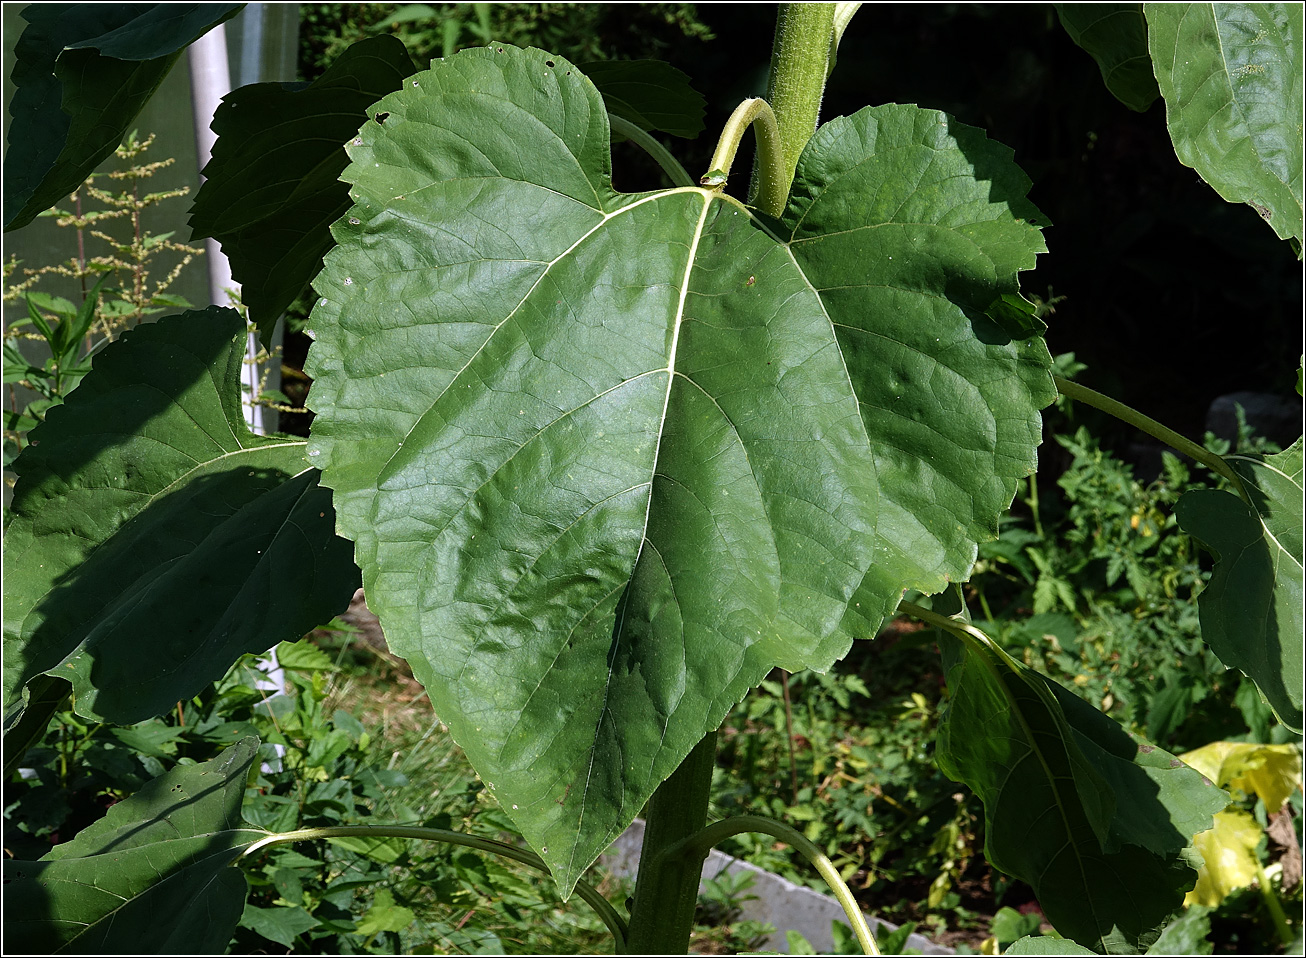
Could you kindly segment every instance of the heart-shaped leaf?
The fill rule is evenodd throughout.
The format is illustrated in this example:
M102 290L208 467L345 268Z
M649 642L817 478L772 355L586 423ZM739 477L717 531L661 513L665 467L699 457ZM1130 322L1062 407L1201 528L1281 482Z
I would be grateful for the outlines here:
M1219 490L1188 491L1175 505L1175 515L1182 529L1202 543L1217 559L1210 582L1198 598L1203 638L1226 666L1239 669L1254 680L1282 723L1299 732L1303 729L1303 595L1303 447L1301 438L1280 454L1265 457L1227 456L1227 460L1240 476L1253 505L1232 493Z
M1145 5L1149 46L1160 91L1166 102L1167 125L1180 162L1195 169L1226 201L1250 204L1280 237L1295 239L1299 255L1303 232L1303 72L1306 56L1301 3L1157 3Z
M151 781L130 798L111 807L107 815L36 862L4 861L5 902L4 941L6 952L34 954L219 954L225 951L242 912L247 888L243 873L229 866L239 853L266 833L239 826L247 774L259 745L251 736L204 764L179 766Z
M828 123L808 143L782 220L764 219L723 193L695 187L627 195L612 190L606 104L577 68L552 54L497 45L448 57L375 106L344 173L355 200L315 286L311 452L334 491L341 532L353 538L371 606L487 784L551 868L564 893L707 732L773 667L824 669L876 629L907 587L934 592L969 573L980 538L991 538L1020 478L1034 469L1041 408L1054 397L1043 339L1005 331L1025 323L1016 278L1044 247L1010 151L941 113L887 106Z
M254 436L243 421L240 387L246 339L245 323L234 310L212 307L137 327L103 350L80 385L34 431L14 467L19 475L5 536L4 689L7 726L21 710L20 692L30 679L45 672L73 683L78 713L127 725L161 713L218 677L243 653L264 651L282 640L295 640L345 607L358 582L347 543L334 535L331 501L305 457L305 442Z

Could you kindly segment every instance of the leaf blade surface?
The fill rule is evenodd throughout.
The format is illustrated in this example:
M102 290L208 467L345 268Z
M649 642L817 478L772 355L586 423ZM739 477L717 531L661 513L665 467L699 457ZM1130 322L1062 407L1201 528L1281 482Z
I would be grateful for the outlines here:
M1302 7L1297 4L1180 4L1145 4L1149 46L1162 96L1166 101L1167 125L1180 162L1195 169L1226 201L1251 205L1281 238L1296 240L1299 257L1303 232L1303 184L1304 36Z
M114 151L145 102L153 95L186 46L215 26L234 16L243 4L162 4L152 5L30 4L22 13L29 24L18 41L13 79L17 87L12 104L4 187L4 230L18 229L77 188L102 160Z
M240 809L248 770L257 752L258 741L250 736L207 763L177 767L144 785L135 795L111 807L107 815L36 862L5 861L7 915L4 928L6 948L28 953L156 953L163 954L220 953L226 948L245 904L246 882L243 873L229 865L241 851L265 834L241 826Z
M244 422L239 396L245 340L243 321L234 310L209 307L136 328L103 351L77 389L32 434L33 441L14 464L19 476L5 539L4 680L7 725L21 708L20 692L31 678L45 672L73 682L78 713L128 724L159 714L221 675L240 654L297 638L347 604L357 581L346 543L334 536L331 503L304 454L305 443L254 436Z
M348 160L342 146L367 116L367 107L399 86L413 68L403 43L389 35L365 39L347 48L318 80L301 89L302 84L260 83L243 87L225 96L211 124L217 138L189 219L194 237L216 237L231 261L233 278L241 284L242 298L266 344L276 321L321 268L322 257L331 244L329 227L349 206L348 189L338 179Z
M1243 481L1253 505L1223 490L1191 490L1175 504L1176 518L1184 531L1200 541L1217 559L1210 581L1198 598L1203 638L1227 666L1239 669L1254 680L1284 724L1299 732L1303 722L1303 598L1304 594L1302 525L1303 449L1301 438L1281 453L1261 458L1246 456L1226 457Z
M555 56L503 45L449 57L376 106L386 122L364 126L345 174L355 200L317 282L310 403L318 414L309 450L334 492L341 530L354 539L371 605L492 791L552 869L564 893L708 730L773 666L827 668L896 605L908 578L936 591L974 562L974 536L992 535L1020 476L1033 469L1040 408L1053 399L1046 348L1036 333L1017 341L987 314L1043 247L1010 154L934 112L891 107L833 123L799 165L805 199L780 221L764 221L733 200L697 187L627 195L612 191L605 103L575 68ZM958 440L951 406L879 459L885 371L850 364L848 343L836 329L861 309L842 288L875 289L877 264L821 237L872 228L853 193L875 164L872 129L947 158L914 171L924 195L885 233L919 227L934 242L904 274L894 306L937 332L885 360L891 377L938 375L985 408L975 440ZM883 494L880 471L926 469L931 458L970 490L952 490L944 511L972 492L980 504L943 533L884 519L887 503L904 513L914 505ZM828 158L851 151L849 188L833 181Z

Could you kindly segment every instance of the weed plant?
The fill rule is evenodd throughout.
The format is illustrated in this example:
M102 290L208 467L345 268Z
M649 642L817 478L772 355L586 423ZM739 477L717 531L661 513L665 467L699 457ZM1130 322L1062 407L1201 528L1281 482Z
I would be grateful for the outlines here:
M4 350L5 417L4 462L6 469L25 444L27 433L44 419L45 412L73 389L89 369L91 357L128 328L168 309L191 308L191 303L171 290L182 272L203 250L173 240L174 232L152 233L143 224L144 213L156 206L188 195L188 188L149 192L148 180L175 160L143 161L155 138L153 134L140 138L133 130L115 152L120 168L91 175L67 199L68 208L55 207L39 215L53 219L58 227L71 230L69 259L52 265L30 266L12 255L5 261L3 302L23 306L22 311L6 319ZM61 282L65 293L76 289L77 303L48 289ZM114 190L96 185L108 178Z

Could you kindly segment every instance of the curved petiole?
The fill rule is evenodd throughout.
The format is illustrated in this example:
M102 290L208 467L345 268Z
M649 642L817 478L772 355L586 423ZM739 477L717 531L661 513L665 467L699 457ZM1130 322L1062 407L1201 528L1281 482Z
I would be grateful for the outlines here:
M757 143L757 191L752 203L764 213L777 217L783 212L789 186L786 176L782 141L774 112L769 104L762 98L751 98L743 101L734 111L724 126L709 166L710 171L701 182L706 182L709 177L720 177L721 181L712 185L722 185L728 176L743 135L753 125Z
M541 858L532 852L504 842L464 834L450 830L411 826L360 826L306 828L269 835L251 844L240 857L245 858L266 847L289 842L350 837L401 838L427 840L468 847L517 861L550 875L549 868ZM609 902L594 887L583 880L576 883L576 893L594 909L615 938L616 953L624 953L627 925Z
M847 885L827 856L802 834L784 823L760 816L743 815L710 824L693 835L668 847L662 852L662 856L705 859L713 847L728 837L745 832L756 832L770 835L791 845L809 860L827 883L842 907L865 955L881 955L878 946L861 910Z
M1079 384L1054 375L1053 379L1060 394L1070 399L1082 402L1109 414L1160 440L1180 452L1201 463L1228 480L1241 498L1253 506L1240 478L1224 459L1200 445L1127 405Z

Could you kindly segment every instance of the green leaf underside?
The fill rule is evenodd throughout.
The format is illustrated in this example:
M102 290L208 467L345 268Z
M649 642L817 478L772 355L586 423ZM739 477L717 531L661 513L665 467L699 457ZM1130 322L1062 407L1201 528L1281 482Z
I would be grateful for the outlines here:
M4 230L20 228L77 188L98 164L113 152L146 101L154 94L186 46L215 26L235 15L244 4L233 3L105 4L48 4L29 4L21 14L29 24L16 44L13 77L16 88L10 110L13 120L9 130L4 179Z
M646 131L659 131L691 140L703 131L706 100L692 87L688 76L668 63L656 60L610 60L582 64L577 67L598 89L609 112L630 121Z
M1203 638L1226 666L1239 669L1254 680L1283 724L1299 732L1303 729L1303 596L1303 446L1300 438L1284 452L1261 459L1244 456L1226 457L1243 481L1254 508L1232 493L1218 490L1197 490L1186 493L1176 504L1175 513L1180 526L1217 557L1211 580L1198 599Z
M1250 204L1281 238L1303 238L1303 6L1295 3L1189 4L1145 4L1150 50L1166 108L1169 131L1180 162L1195 169L1226 201Z
M397 38L385 34L355 43L337 58L323 76L310 85L267 83L244 86L225 97L211 125L218 137L189 221L194 237L216 237L231 262L233 278L241 284L242 298L266 345L277 319L321 269L323 255L332 244L329 225L349 208L348 188L338 180L348 160L343 145L367 118L367 108L385 94L398 89L413 67L405 47Z
M1060 21L1073 41L1093 57L1098 64L1105 84L1110 92L1125 105L1138 112L1146 111L1160 94L1147 45L1147 30L1141 3L1060 3L1055 5Z
M239 399L246 327L236 311L211 307L136 328L105 349L79 387L36 428L14 467L19 475L5 539L4 670L6 725L16 717L24 684L44 671L73 683L77 712L127 725L161 713L224 673L237 656L297 638L347 605L358 580L347 542L336 537L330 497L305 459L305 443L255 436L246 427Z
M505 46L460 52L377 105L389 118L364 126L345 175L355 201L315 287L311 455L320 466L393 649L409 659L440 715L565 892L703 736L771 667L827 669L858 638L871 638L908 586L931 592L964 575L1034 461L1040 409L1054 398L1042 339L1012 341L984 314L1044 247L1023 194L1028 185L1004 149L939 113L891 106L829 123L812 138L783 221L763 222L723 195L694 187L631 195L612 191L605 103L575 68L553 55Z
M1193 834L1211 827L1212 815L1226 806L1228 796L1170 754L1127 734L1117 723L1046 678L1025 668L996 648L942 638L950 700L939 729L936 754L942 771L971 787L986 805L986 855L996 867L1030 884L1050 922L1066 937L1105 953L1132 953L1150 944L1196 880L1186 850Z
M207 763L177 767L148 783L133 796L112 806L106 816L36 862L4 861L5 901L4 941L6 952L36 954L218 954L224 952L241 914L246 893L245 875L229 865L241 851L265 834L240 826L246 776L257 751L258 741L251 736Z

